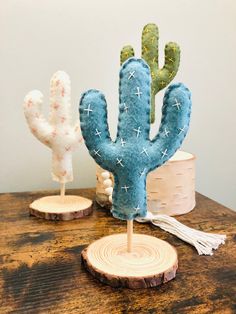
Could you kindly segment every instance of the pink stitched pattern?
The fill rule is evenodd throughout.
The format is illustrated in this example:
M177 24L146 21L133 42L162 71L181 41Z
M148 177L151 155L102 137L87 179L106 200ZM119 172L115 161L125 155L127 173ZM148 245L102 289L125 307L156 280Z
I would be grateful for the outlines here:
M65 183L73 180L72 153L82 141L80 134L80 129L78 121L72 126L70 122L71 116L70 106L71 108L70 99L71 89L69 76L64 71L57 71L52 77L50 83L50 112L48 120L45 118L41 110L43 96L41 92L37 90L32 91L26 95L24 102L24 111L27 122L31 130L35 137L50 148L52 149L52 176L53 180Z

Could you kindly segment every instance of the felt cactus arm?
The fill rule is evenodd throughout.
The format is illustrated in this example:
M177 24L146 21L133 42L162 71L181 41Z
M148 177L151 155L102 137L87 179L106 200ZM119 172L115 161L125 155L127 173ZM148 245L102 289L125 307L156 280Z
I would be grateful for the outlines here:
M31 131L38 140L49 147L51 147L51 144L53 128L48 122L45 118L42 113L42 106L43 96L41 92L37 90L34 90L27 94L24 100L24 111L26 119Z
M63 183L68 182L73 180L72 159L72 151L76 148L80 141L79 136L79 127L72 127L70 123L71 118L70 111L70 80L68 75L62 71L58 71L53 76L50 82L50 107L49 122L44 118L41 112L42 98L42 93L38 91L32 91L25 97L24 104L24 113L29 126L33 134L43 143L52 149L52 174L53 180Z
M180 59L180 50L179 46L175 43L171 42L165 45L165 61L164 66L160 69L157 70L153 68L153 91L154 95L167 86L173 79L176 75L179 67Z
M103 95L97 91L91 90L84 94L80 103L80 111L81 129L84 137L85 143L88 148L91 155L103 168L113 173L115 182L112 199L113 201L112 213L114 217L127 220L133 219L136 217L144 217L146 214L146 175L154 168L161 164L166 160L162 156L161 148L168 146L168 157L170 158L181 143L183 138L186 134L187 128L180 138L176 136L178 126L182 126L183 120L188 127L190 108L191 103L186 89L175 86L169 90L169 97L165 97L162 122L160 129L160 134L152 142L149 138L150 122L150 108L151 80L149 67L143 59L129 58L122 66L120 72L120 86L119 84L120 99L119 110L120 108L117 136L116 141L112 142L109 136L106 115L106 103ZM174 132L170 136L169 141L163 139L162 130L166 125ZM181 113L173 112L175 101L173 97L179 100L183 100ZM103 136L95 136L96 130L102 131ZM92 111L90 115L87 114L86 110L89 104ZM94 152L102 153L100 156Z
M154 24L148 24L143 28L142 37L142 57L149 65L151 72L151 76L158 71L158 42L159 36L158 27Z
M87 146L92 156L96 161L96 162L102 166L108 166L107 161L112 157L110 156L114 153L115 147L110 137L107 121L107 106L106 101L104 95L100 92L96 90L90 90L83 94L80 103L80 122L81 130Z
M153 165L153 169L160 166L172 157L176 151L181 145L188 131L191 111L191 95L189 90L181 83L177 83L171 85L166 91L164 96L164 100L162 108L162 118L158 134L156 136L152 141L152 145L150 149L150 155L151 161Z
M120 64L122 65L125 61L131 57L133 57L135 53L134 54L134 50L132 46L128 45L126 46L124 46L121 51L120 56Z
M122 138L128 138L131 142L131 138L133 144L140 141L140 139L149 139L150 121L150 74L149 68L146 63L142 62L138 59L132 58L132 62L126 62L123 66L120 72L120 80L119 91L120 95L119 102L119 119L117 137L118 142Z
M70 97L71 93L71 85L69 76L63 71L57 71L52 77L50 81L50 107L49 122L54 126L66 126L70 125L71 115L71 101Z

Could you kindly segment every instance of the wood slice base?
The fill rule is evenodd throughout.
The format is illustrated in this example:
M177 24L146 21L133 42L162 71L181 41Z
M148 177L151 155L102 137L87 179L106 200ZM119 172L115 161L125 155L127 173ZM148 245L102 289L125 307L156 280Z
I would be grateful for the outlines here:
M92 212L92 201L89 199L83 197L71 195L66 195L62 197L59 195L55 195L53 196L49 196L38 199L31 203L29 211L31 215L48 220L71 220L81 218L88 215Z
M141 234L134 234L133 236L132 253L127 253L127 234L116 234L114 235L106 236L94 242L82 251L82 260L85 266L91 274L102 282L114 287L125 287L135 289L153 287L169 281L175 277L178 266L177 251L168 243L155 237Z

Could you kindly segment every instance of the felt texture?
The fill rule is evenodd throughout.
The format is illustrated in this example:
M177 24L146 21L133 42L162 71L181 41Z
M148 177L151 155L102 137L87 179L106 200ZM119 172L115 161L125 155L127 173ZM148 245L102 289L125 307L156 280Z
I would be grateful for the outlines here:
M50 83L50 107L49 120L45 119L42 113L42 108L43 94L37 90L33 90L26 95L23 106L26 119L31 131L36 138L48 147L52 149L52 176L53 180L65 183L73 180L72 155L72 151L76 149L81 140L80 133L79 121L73 126L71 126L71 116L70 107L71 109L70 99L71 89L69 76L64 71L57 71L52 77Z
M144 217L147 211L146 202L146 177L148 172L160 166L170 158L180 146L187 132L189 124L191 108L190 91L181 83L171 85L167 90L164 97L164 102L162 110L162 119L158 134L152 141L149 137L150 125L150 107L151 85L150 69L146 62L142 59L130 58L122 65L120 72L120 77L119 92L120 96L119 103L119 114L117 136L114 142L110 138L107 121L107 107L104 95L100 92L96 90L90 90L83 94L80 103L80 112L81 130L87 147L91 155L101 167L113 173L115 182L112 199L113 199L112 212L113 216L120 219L129 220L139 217Z
M163 68L159 68L159 62L158 57L159 53L158 48L159 33L157 25L150 23L143 27L142 38L142 57L148 64L150 68L151 72L152 81L151 96L151 123L155 122L155 95L161 90L167 86L173 79L176 75L179 67L180 59L180 48L176 43L172 42L167 43L165 47L165 60ZM132 46L128 45L123 47L120 54L120 60L121 64L134 55L134 50Z

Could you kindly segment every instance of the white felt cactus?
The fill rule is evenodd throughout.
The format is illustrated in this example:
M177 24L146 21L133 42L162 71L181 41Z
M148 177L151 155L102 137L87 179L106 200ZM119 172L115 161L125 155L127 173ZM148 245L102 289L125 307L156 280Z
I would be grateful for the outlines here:
M50 109L49 120L45 119L41 111L43 96L41 92L37 90L32 91L27 94L24 100L24 111L27 122L31 130L35 137L50 148L52 149L52 176L53 180L63 183L69 182L73 180L72 157L72 151L75 150L81 141L80 134L79 121L73 127L71 124L71 98L71 89L69 76L64 71L57 71L52 77L50 83Z

